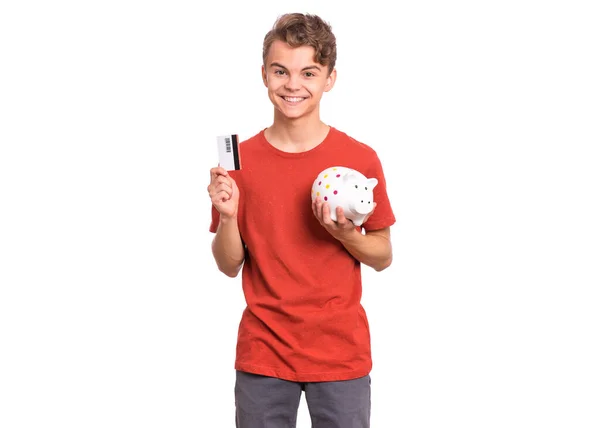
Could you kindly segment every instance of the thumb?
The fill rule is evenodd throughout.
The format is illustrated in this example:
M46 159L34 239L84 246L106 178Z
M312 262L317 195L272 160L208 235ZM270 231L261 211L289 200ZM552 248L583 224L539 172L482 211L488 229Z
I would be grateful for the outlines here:
M230 174L229 178L231 183L231 185L234 195L237 194L239 194L239 190L236 182Z

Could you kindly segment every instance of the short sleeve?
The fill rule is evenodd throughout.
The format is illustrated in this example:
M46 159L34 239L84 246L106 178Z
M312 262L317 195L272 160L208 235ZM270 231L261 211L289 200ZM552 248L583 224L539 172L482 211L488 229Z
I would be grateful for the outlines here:
M368 178L376 178L378 183L373 190L374 195L374 200L377 205L374 212L363 225L363 227L366 231L382 229L393 225L396 221L396 219L392 209L387 190L386 182L381 161L375 153L366 174Z

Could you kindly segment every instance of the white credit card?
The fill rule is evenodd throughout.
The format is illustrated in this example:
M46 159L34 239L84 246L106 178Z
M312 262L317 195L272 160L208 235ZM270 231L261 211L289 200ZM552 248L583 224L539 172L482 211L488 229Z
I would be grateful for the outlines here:
M238 139L238 135L236 134L217 136L217 140L219 161L219 165L228 171L241 169L241 163L239 154Z

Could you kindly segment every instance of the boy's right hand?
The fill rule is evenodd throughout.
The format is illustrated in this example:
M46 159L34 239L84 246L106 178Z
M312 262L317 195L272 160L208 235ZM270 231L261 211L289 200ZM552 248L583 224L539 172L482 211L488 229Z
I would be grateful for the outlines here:
M222 217L231 218L235 218L237 215L239 200L239 190L235 181L229 174L228 171L221 167L215 167L210 170L211 181L207 189L213 205L219 212Z

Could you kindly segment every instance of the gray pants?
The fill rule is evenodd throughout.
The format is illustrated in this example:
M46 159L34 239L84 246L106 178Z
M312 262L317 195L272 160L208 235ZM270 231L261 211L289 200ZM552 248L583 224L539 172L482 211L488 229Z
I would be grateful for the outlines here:
M236 421L236 428L295 428L298 409L302 391L304 391L313 428L370 428L371 394L371 379L369 375L354 380L327 382L295 382L237 371L235 387Z

